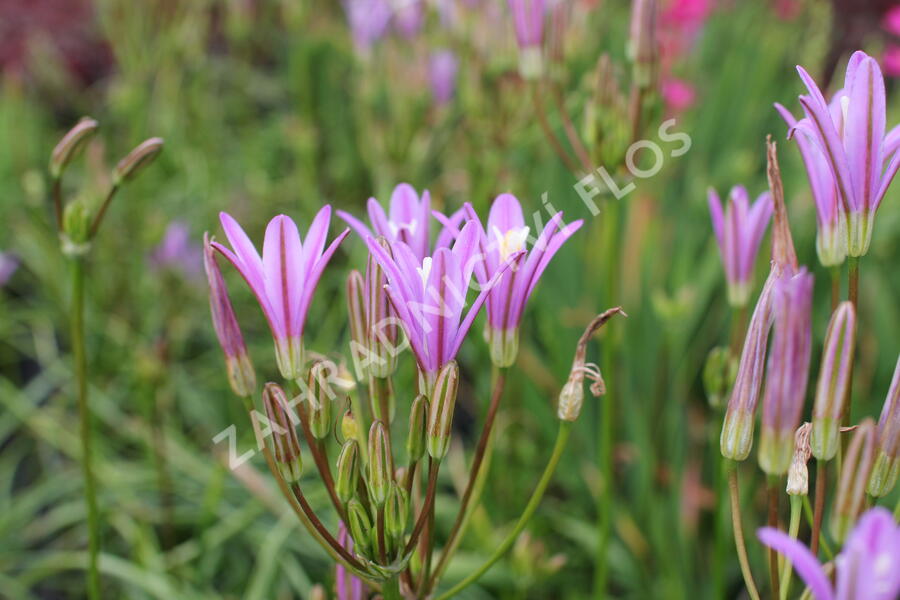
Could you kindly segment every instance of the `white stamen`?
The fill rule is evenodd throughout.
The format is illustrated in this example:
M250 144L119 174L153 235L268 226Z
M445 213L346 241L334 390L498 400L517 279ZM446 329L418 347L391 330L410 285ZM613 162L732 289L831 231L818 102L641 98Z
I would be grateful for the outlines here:
M500 255L501 261L505 261L512 255L525 249L528 236L530 230L528 226L510 229L503 233L494 225L492 231L494 235L496 244Z
M393 236L397 237L400 232L404 230L407 231L410 236L414 235L417 228L417 219L413 219L408 222L400 223L393 221L388 221L388 226Z
M430 273L432 265L432 257L425 257L421 267L417 267L417 270L422 280L423 285L427 285L427 283Z

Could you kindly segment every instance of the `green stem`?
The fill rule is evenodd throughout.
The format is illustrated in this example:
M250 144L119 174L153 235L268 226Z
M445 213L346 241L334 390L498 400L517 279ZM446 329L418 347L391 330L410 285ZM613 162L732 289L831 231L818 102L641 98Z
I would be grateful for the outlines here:
M402 600L399 584L399 578L394 577L384 582L382 589L382 595L384 600Z
M818 555L819 542L821 537L821 529L824 507L825 484L827 473L827 461L817 459L816 472L815 500L810 545L810 549L813 555Z
M803 511L808 525L811 529L813 527L814 519L813 509L808 496L803 496ZM833 560L833 553L827 540L824 536L820 536L819 541L822 549L825 553L828 561Z
M571 421L560 421L558 432L553 451L541 477L516 525L486 562L462 581L442 595L438 596L436 600L448 600L476 581L490 569L512 546L518 537L527 525L540 503L558 464L566 445L571 429Z
M895 507L893 515L896 522L900 523L900 499L899 497Z
M796 540L798 536L801 514L802 504L802 496L798 495L790 495L790 508L789 535L792 539ZM780 594L780 600L787 600L792 576L792 564L790 560L785 560L782 568Z
M737 463L729 465L729 476L728 478L732 512L733 532L741 570L748 593L752 600L761 600L753 577L748 558L744 539L740 503L738 482Z
M841 283L840 284L841 271L839 266L835 266L830 268L832 285L831 292L831 309L833 313L840 301Z
M87 510L89 560L87 574L87 596L92 600L97 600L101 597L98 561L100 546L100 525L93 468L91 415L88 398L86 351L84 335L84 257L75 257L72 262L71 341L77 387L77 402L79 414L85 501Z
M768 519L768 526L778 530L779 483L781 478L775 476L769 476L768 487L769 504ZM778 574L778 557L777 552L772 548L768 548L769 562L769 569L772 597L776 598L780 596L779 589L780 584Z

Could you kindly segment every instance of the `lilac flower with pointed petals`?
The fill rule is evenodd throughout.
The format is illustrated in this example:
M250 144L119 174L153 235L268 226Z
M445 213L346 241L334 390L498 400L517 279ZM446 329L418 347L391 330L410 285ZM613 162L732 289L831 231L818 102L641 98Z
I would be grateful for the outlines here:
M190 279L199 277L201 270L201 262L202 251L200 247L191 241L190 227L184 221L172 221L167 227L162 239L150 256L151 264L158 269L170 269L179 271L186 277Z
M375 198L370 198L367 207L371 228L361 221L347 212L338 210L337 215L342 219L364 240L370 237L384 237L390 245L398 241L408 246L419 262L431 254L430 237L430 221L432 213L430 205L430 194L427 190L423 191L420 197L413 187L406 183L400 183L392 192L388 215ZM442 232L438 237L434 248L446 247L453 238L446 232ZM461 211L448 218L450 222L458 226L463 217Z
M800 95L800 101L806 117L796 122L790 131L789 136L799 133L804 136L822 153L828 165L847 220L846 250L849 256L858 257L866 254L870 243L875 214L900 165L900 131L896 128L885 135L885 91L883 77L877 60L858 50L850 58L846 72L844 88L838 91L829 105L812 77L801 66L796 67L810 95Z
M496 278L483 288L465 314L466 295L478 257L479 238L478 223L469 222L463 227L451 248L441 247L432 255L420 260L406 243L398 241L391 244L392 256L372 237L367 238L367 244L371 253L383 268L389 283L385 287L394 309L404 328L422 377L422 393L430 397L437 372L455 357L475 317L484 303ZM506 263L507 267L522 256L520 252L511 256Z
M528 251L526 244L529 234L519 201L512 194L501 194L493 202L485 229L470 203L466 203L464 209L468 218L479 225L479 260L475 267L475 275L480 285L486 286L515 253L526 252L519 267L503 274L491 290L486 303L487 318L485 337L489 345L493 362L500 367L510 367L515 360L518 348L518 332L525 306L538 281L552 258L562 245L584 223L580 220L567 225L563 225L562 212L555 214Z
M18 268L19 264L18 258L14 255L10 253L0 252L0 287L4 286L12 276Z
M212 246L224 255L242 275L258 300L270 327L275 343L277 361L283 378L294 380L302 376L301 370L304 362L302 338L307 313L319 278L338 246L349 233L347 228L325 249L325 245L331 216L331 207L326 205L317 213L302 242L295 221L284 215L278 215L270 221L267 227L261 257L239 224L227 213L220 213L220 220L232 249L215 242Z
M802 267L797 274L790 275L786 273L776 282L773 294L774 319L773 328L773 340L767 367L765 395L762 412L762 432L760 441L759 460L761 468L769 475L783 475L789 470L793 453L794 433L799 425L808 381L811 352L811 316L813 285L813 276Z
M900 553L900 528L894 521L890 512L882 507L875 507L862 515L835 560L836 570L835 584L833 585L820 562L805 545L779 530L767 527L759 529L757 534L762 543L785 555L809 588L815 600L894 600L900 592L900 569L896 568Z
M337 563L335 570L335 591L337 600L362 600L366 597L365 592L365 587L361 579L357 577L346 569L341 563ZM343 522L340 522L338 532L337 540L339 544L349 552L353 553L353 540Z
M728 285L728 297L731 304L738 307L745 306L749 298L751 289L753 269L758 250L773 212L773 204L769 192L763 192L751 206L746 188L742 186L733 186L723 214L722 204L716 191L711 188L708 192L708 202L714 231L719 247Z
M448 50L441 50L431 55L429 62L429 76L433 98L436 105L442 105L451 101L454 96L458 66L458 61L454 53Z
M386 32L392 16L392 9L387 0L344 0L343 4L351 31L355 47L360 54L367 55L374 43L378 41Z
M535 79L541 74L543 67L542 49L544 33L545 0L508 0L509 6L513 21L517 41L520 51L520 72L525 79Z

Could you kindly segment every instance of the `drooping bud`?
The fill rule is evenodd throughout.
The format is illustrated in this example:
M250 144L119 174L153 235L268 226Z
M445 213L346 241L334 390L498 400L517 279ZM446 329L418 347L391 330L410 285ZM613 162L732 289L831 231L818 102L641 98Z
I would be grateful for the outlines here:
M789 470L788 469L786 492L790 495L808 495L808 487L809 477L807 464L811 456L810 441L811 424L807 422L802 424L797 430L795 436L793 457Z
M392 479L392 459L390 455L390 448L387 429L382 421L376 420L372 425L369 432L368 447L367 483L371 500L378 507L382 507L387 499Z
M407 439L407 450L409 461L416 461L420 459L425 451L426 445L427 425L429 404L425 396L420 394L414 400L410 408L409 423L409 431Z
M430 456L436 460L441 460L448 452L451 433L452 420L456 402L458 387L459 370L456 361L450 361L439 370L435 383L433 395L430 403L428 416L426 448Z
M67 165L71 162L89 139L97 132L99 125L97 121L89 117L82 117L76 125L65 134L52 151L49 168L52 179L58 179Z
M856 429L843 461L836 498L831 515L831 534L839 542L843 542L865 506L865 494L874 459L876 430L874 421L867 417Z
M768 362L762 420L762 430L758 460L763 471L770 475L782 475L788 472L792 459L795 431L799 424L807 387L811 350L811 313L813 286L813 276L802 267L794 276L783 275L776 285L773 298L775 316L773 343Z
M215 258L215 251L211 244L209 235L204 232L204 245L203 260L209 286L210 309L215 332L225 357L229 383L234 393L241 397L248 397L252 395L256 386L255 372L246 347L234 310L230 301L224 279Z
M271 446L276 466L286 482L291 483L299 481L302 471L302 462L301 451L296 431L297 418L289 401L281 387L274 383L268 383L264 386L263 395L263 402L270 430Z
M116 188L123 183L133 178L148 165L152 163L162 150L164 143L163 138L155 137L146 140L133 149L131 152L118 162L113 171L113 184Z
M633 66L635 84L642 88L648 88L652 84L657 51L656 29L657 13L656 0L633 0L629 36L627 47L627 55Z
M627 317L620 307L614 307L596 316L588 325L577 343L572 365L567 381L560 392L558 400L557 415L560 420L569 421L574 421L578 418L583 404L584 394L583 386L586 375L593 381L590 387L591 394L597 398L605 393L605 385L598 367L594 364L586 362L587 345L594 333L614 315L619 313Z
M854 353L856 324L855 312L852 303L844 301L838 306L832 316L826 333L812 417L812 428L810 439L812 454L819 460L830 460L836 455L839 439L839 429L847 394Z
M385 524L388 535L395 541L400 541L405 533L407 525L409 513L409 498L405 489L394 481L391 486L390 492L385 507Z
M876 449L876 458L867 488L868 493L875 497L882 497L888 494L894 487L900 474L900 359L898 359L894 374L884 406L878 423Z
M362 276L358 270L352 270L347 278L346 287L349 326L351 339L350 346L350 352L358 378L364 378L368 372L365 367L368 361L367 332L364 303L364 282Z
M505 329L499 329L491 326L490 323L486 323L484 331L484 336L489 348L492 362L496 367L505 368L512 366L515 362L518 353L519 343L519 327L512 327Z
M369 372L373 377L386 378L395 372L397 365L396 356L397 352L396 343L398 335L397 319L392 314L387 293L384 288L387 282L383 269L371 253L368 258L365 277L366 345L369 351L368 362ZM379 237L377 242L389 255L392 251L385 237Z
M337 368L331 361L323 360L314 364L310 370L307 385L306 393L310 409L310 429L315 439L324 439L330 433L332 425L332 407L335 394L331 387L330 378Z
M356 551L364 556L371 556L372 543L374 535L371 518L363 505L356 499L351 499L347 505L347 514L349 530L353 539Z
M341 431L342 435L345 440L353 439L359 441L359 425L351 410L347 409L342 416L341 425Z
M360 465L360 456L358 443L355 439L349 438L343 445L337 460L335 484L335 490L338 497L345 505L356 493L359 479Z
M717 346L710 351L703 369L703 383L710 406L717 409L723 406L728 392L735 381L737 370L737 363L727 346Z

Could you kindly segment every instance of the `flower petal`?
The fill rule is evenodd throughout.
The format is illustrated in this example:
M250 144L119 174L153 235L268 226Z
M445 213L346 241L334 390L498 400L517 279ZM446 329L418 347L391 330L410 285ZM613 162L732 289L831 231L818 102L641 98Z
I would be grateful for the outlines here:
M792 563L797 572L811 590L816 600L834 600L834 595L830 583L819 562L806 546L782 532L774 528L765 527L758 530L757 534L762 543L782 554Z

